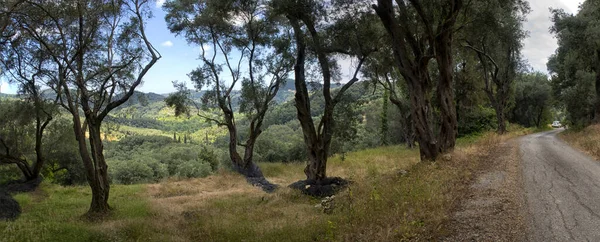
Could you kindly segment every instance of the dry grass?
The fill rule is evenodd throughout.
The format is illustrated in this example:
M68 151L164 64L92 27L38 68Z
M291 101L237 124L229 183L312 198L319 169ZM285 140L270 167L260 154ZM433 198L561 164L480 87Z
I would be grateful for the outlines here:
M446 236L449 232L444 226L457 202L461 199L475 171L492 148L517 134L501 136L489 133L479 137L476 142L458 146L452 154L452 159L433 163L418 163L418 150L411 150L398 146L382 147L348 154L345 161L335 156L329 162L328 175L344 177L354 181L349 189L337 195L334 201L336 207L332 214L326 214L314 206L321 201L300 194L286 187L286 185L303 178L303 164L293 163L289 164L269 163L260 164L268 179L284 186L274 194L266 194L246 183L243 177L222 170L219 175L205 178L149 185L149 192L154 210L165 220L156 223L166 224L188 240L203 241L377 241L430 240ZM400 170L408 170L408 175L402 175Z
M419 162L418 149L410 150L400 146L390 146L349 153L343 162L340 157L332 157L328 165L328 175L346 178L353 181L349 188L337 195L334 200L335 208L331 214L325 214L320 208L314 207L321 201L302 195L297 191L286 188L288 184L304 178L303 172L304 164L262 163L261 168L269 180L282 186L276 193L267 194L255 187L248 185L244 178L230 171L222 170L217 174L204 178L185 180L170 180L155 184L128 186L115 186L112 190L112 205L116 206L115 214L99 224L92 224L80 221L79 216L84 213L88 205L89 191L85 187L67 188L52 186L42 195L23 194L16 197L24 208L24 213L17 222L0 223L0 234L12 233L10 239L5 237L0 240L20 241L24 238L47 241L67 241L76 238L116 241L362 241L436 240L449 234L446 225L453 209L463 196L475 172L493 147L512 136L500 136L490 133L459 143L450 160L440 160L436 162ZM53 218L57 213L62 215L54 222L42 223L42 233L27 237L35 232L33 224ZM49 197L44 199L38 199L39 195ZM66 206L68 210L55 210Z
M596 124L587 127L582 130L578 131L568 130L560 134L560 137L568 143L589 155L593 157L597 160L600 160L600 124Z

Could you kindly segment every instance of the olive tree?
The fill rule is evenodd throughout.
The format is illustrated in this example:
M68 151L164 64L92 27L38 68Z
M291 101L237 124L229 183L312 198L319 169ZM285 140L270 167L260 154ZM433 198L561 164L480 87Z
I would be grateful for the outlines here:
M44 74L44 85L53 90L61 106L70 114L73 121L73 129L85 170L88 183L92 192L92 199L88 215L105 215L110 209L108 202L110 187L108 176L108 168L103 153L104 149L101 136L101 128L103 121L110 112L127 101L142 82L145 75L158 60L160 56L149 41L145 32L145 21L150 15L147 0L110 0L102 1L80 0L69 1L26 1L15 9L11 28L19 34L14 38L36 47L36 52L16 52L20 55L30 55L41 54L48 60L38 67Z
M355 83L359 80L358 75L366 58L376 50L376 42L380 37L375 16L368 13L369 9L367 4L352 3L354 1L332 1L331 3L322 1L301 1L279 0L272 3L278 13L286 17L294 33L296 51L294 71L295 92L295 103L298 119L302 128L308 156L308 163L304 171L308 183L324 185L335 181L328 178L326 171L328 157L334 130L334 116L336 105L340 103L345 92ZM311 114L310 95L306 84L312 80L322 84L321 90L324 100L324 110L319 121L315 122ZM347 58L355 60L352 75L337 91L332 88L332 83L341 78L336 60L340 58ZM307 69L307 63L316 59L317 70Z
M260 169L253 160L256 141L262 131L263 120L269 107L291 71L291 37L287 29L280 23L281 17L271 15L266 1L260 0L243 1L239 0L203 0L199 1L177 0L168 2L163 6L167 12L166 20L171 31L179 35L184 35L187 41L200 49L201 66L191 72L189 77L199 91L205 90L198 115L227 129L229 134L229 155L235 170L246 177L250 183L260 186L266 191L271 191L276 187L265 179ZM188 113L189 91L180 83L178 93L171 95L166 101L168 105L175 107L176 114ZM245 116L249 123L245 141L241 142L239 127L236 122L236 112ZM236 94L239 94L239 109L235 109ZM238 146L242 146L244 150L243 154L238 153ZM236 88L242 88L239 93Z
M421 160L435 160L441 152L446 152L454 148L457 132L457 124L453 88L453 37L456 30L455 25L463 5L463 0L426 1L416 0L397 0L395 6L393 0L379 0L372 6L379 17L388 34L388 42L392 49L395 67L405 80L410 98L412 119L415 126L416 136L419 145ZM440 132L436 134L433 121L432 90L435 84L429 69L432 60L436 61L438 80L435 93L438 100Z

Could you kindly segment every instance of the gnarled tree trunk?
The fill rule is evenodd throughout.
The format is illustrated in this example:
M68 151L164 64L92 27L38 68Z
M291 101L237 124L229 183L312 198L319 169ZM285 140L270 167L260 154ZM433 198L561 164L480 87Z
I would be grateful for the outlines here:
M596 60L596 66L594 69L596 75L595 76L595 85L596 99L594 111L594 123L600 123L600 50L599 48L596 52L597 59Z
M437 98L439 103L441 128L440 133L440 145L439 143L440 152L444 153L452 150L455 145L458 128L456 110L454 101L453 82L453 77L452 44L452 30L448 31L445 31L436 38L436 58L440 75L437 88Z
M439 145L433 131L432 124L428 121L432 119L432 111L431 102L428 97L431 88L428 84L429 77L423 72L427 70L421 70L421 78L417 79L411 79L409 82L409 94L411 102L411 114L415 129L416 137L419 147L421 160L430 161L435 161L435 160L439 154Z
M78 143L79 152L83 162L84 168L86 172L86 178L92 192L92 200L87 215L91 218L101 215L108 214L110 207L108 203L110 187L108 179L107 165L104 159L102 141L100 138L100 125L90 117L88 116L86 120L87 123L82 125L81 120L78 115L73 115L74 129L76 139ZM86 126L89 137L89 151L88 148L88 144L86 141Z
M103 154L103 142L102 144L100 129L101 123L93 121L89 125L89 141L92 153L92 158L95 164L94 170L95 176L94 182L90 184L92 191L92 201L90 209L90 213L105 213L109 211L110 207L108 204L110 185L108 177L108 167Z

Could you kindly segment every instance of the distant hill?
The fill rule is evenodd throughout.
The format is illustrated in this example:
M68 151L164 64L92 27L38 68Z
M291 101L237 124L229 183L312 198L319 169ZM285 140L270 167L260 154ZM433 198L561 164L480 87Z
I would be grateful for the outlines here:
M10 94L0 93L0 98L13 98L17 96L14 94Z

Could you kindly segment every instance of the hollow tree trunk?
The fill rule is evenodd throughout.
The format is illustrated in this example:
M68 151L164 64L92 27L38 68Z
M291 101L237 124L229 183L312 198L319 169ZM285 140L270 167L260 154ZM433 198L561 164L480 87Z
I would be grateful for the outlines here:
M228 146L230 158L233 166L236 171L245 176L248 176L247 173L244 168L245 167L244 162L242 158L239 154L237 150L237 144L238 146L237 137L237 132L236 128L233 123L234 122L227 121L227 127L229 135L229 142Z
M248 141L246 142L246 146L244 147L244 151L243 166L241 167L246 174L247 177L264 177L263 173L262 172L258 166L253 162L253 158L255 143L257 137L250 137Z
M31 176L26 179L29 180L33 180L38 178L45 161L43 156L42 143L42 139L44 130L48 123L50 122L51 118L45 120L47 121L43 122L38 118L40 117L36 118L36 139L35 143L36 161L31 172Z
M256 140L258 136L251 132L250 137L244 148L244 157L241 156L237 150L238 142L237 133L237 129L234 124L232 112L225 110L226 124L229 134L229 153L232 164L235 171L243 175L248 178L263 178L264 176L262 172L258 166L253 162L253 155L254 145Z

